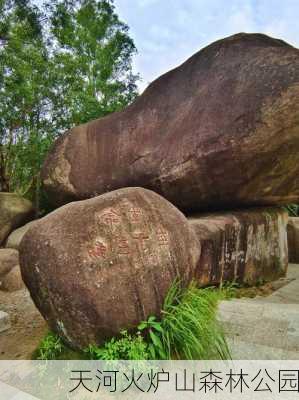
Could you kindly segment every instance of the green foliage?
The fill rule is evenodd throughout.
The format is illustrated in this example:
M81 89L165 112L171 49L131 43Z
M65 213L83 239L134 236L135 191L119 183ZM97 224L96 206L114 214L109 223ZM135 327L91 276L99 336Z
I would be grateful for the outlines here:
M55 87L57 92L55 108L57 113L56 119L67 119L69 125L82 123L121 109L136 97L136 82L137 76L133 75L131 66L132 56L136 51L133 41L128 35L128 27L118 19L111 1L102 0L74 1L70 2L58 0L47 5L50 14L51 28L51 40L58 45L54 48L53 59L53 75L56 83Z
M64 349L64 345L60 337L55 334L50 332L47 335L42 341L40 344L39 348L37 350L37 354L36 358L40 360L54 360L58 358L63 351Z
M168 358L162 343L161 338L162 333L163 335L163 329L161 321L157 321L155 316L150 316L147 321L143 321L138 327L138 330L147 336L148 342L148 350L152 359L166 359Z
M47 98L49 89L47 82L49 82L47 69L48 57L41 26L41 14L38 9L29 2L19 1L2 1L2 11L0 18L0 81L0 190L9 190L19 189L24 190L40 167L44 155L47 150L49 140L46 133L50 130L50 121L46 115L48 110Z
M0 0L0 190L18 191L34 198L40 195L38 183L40 168L50 147L57 136L74 125L120 110L132 101L137 96L136 81L138 77L132 73L132 57L136 51L134 44L128 33L128 28L117 16L112 2L107 0L54 0L43 6L36 6L29 0Z
M218 301L223 298L222 292L213 288L199 289L193 282L188 289L182 289L178 283L175 283L170 290L166 298L162 312L163 319L161 323L162 331L161 340L168 358L191 359L229 359L230 355L223 331L216 317Z
M285 208L289 214L290 216L295 217L299 217L299 205L294 204L290 204L290 205L285 206Z
M98 347L94 345L90 345L86 351L91 359L98 360L146 360L151 358L148 351L148 345L140 334L132 335L125 331L121 331L121 338L113 338L109 341L105 343L103 347Z
M238 297L238 290L241 289L241 285L235 282L224 282L221 287L220 289L222 296L222 298L228 300Z

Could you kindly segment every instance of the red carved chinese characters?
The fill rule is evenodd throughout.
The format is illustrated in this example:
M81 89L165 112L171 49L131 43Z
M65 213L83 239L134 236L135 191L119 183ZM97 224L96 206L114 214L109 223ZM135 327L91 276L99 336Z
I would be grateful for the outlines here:
M147 242L149 239L149 235L146 233L142 231L136 231L132 233L132 235L133 239L137 240L142 250L145 250L147 247Z
M116 238L117 248L116 250L118 255L129 255L131 252L130 245L129 247L129 242L125 237L121 236Z
M119 214L113 209L109 209L98 216L98 220L106 225L109 226L110 230L112 230L113 229L115 225L119 225L121 222L121 218Z
M107 247L104 243L100 241L96 241L94 248L88 250L88 253L91 258L99 258L106 259L107 257Z
M140 223L142 220L142 210L139 208L135 207L131 207L128 212L129 216L129 220L133 223Z
M158 243L161 246L168 245L169 243L169 234L163 227L159 227L156 232L157 233Z

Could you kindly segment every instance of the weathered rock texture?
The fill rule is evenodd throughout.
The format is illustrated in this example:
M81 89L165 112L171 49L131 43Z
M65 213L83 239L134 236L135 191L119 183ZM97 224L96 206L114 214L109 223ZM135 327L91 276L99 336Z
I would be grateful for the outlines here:
M234 281L250 285L256 284L260 282L273 280L285 275L288 263L287 238L286 228L288 217L286 212L278 208L269 208L267 209L259 209L247 210L222 214L214 214L190 218L189 220L197 235L201 246L201 254L196 273L197 280L202 286Z
M0 282L4 276L12 270L15 266L19 264L19 252L13 249L0 249Z
M35 222L36 221L32 221L13 231L7 238L5 247L8 248L12 248L18 250L22 239L25 234L29 229Z
M25 235L20 245L20 260L23 279L36 305L53 330L59 333L73 347L83 348L91 343L98 343L125 328L129 329L151 315L159 315L164 298L174 279L178 276L184 284L188 284L194 275L200 252L196 236L184 215L166 200L153 192L139 188L125 188L89 200L68 204L38 221Z
M34 209L32 203L28 200L23 198L16 194L12 193L7 193L1 192L0 195L0 246L9 234L15 229L29 221L32 217L33 219Z
M135 102L125 110L74 128L61 137L56 143L43 168L43 183L53 203L60 205L72 200L92 197L121 187L140 186L155 190L183 210L194 210L231 208L235 206L288 204L299 202L299 50L282 41L259 34L239 34L216 42L197 53L180 66L155 80Z
M11 291L19 290L24 286L21 275L20 271L19 262L19 254L17 250L13 249L0 249L0 290Z
M23 288L24 286L24 282L23 282L21 274L19 265L17 265L7 274L6 274L2 280L0 285L0 289L4 291L11 292L19 290Z
M289 262L292 263L299 263L299 217L291 217L293 218L289 218L289 220L287 228L288 242Z

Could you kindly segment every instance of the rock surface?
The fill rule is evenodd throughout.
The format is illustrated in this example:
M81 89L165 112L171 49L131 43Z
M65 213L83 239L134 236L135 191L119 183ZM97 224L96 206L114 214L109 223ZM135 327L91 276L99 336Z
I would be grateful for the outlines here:
M42 176L44 185L53 204L60 205L70 201L92 197L122 187L141 186L155 191L183 210L223 209L238 206L289 204L299 202L299 50L282 41L260 34L238 34L213 43L197 53L180 66L155 80L136 101L125 110L74 128L59 138L44 164Z
M290 217L289 220L287 228L288 242L289 262L292 263L299 263L299 217Z
M191 225L195 230L201 246L201 254L196 273L196 278L201 285L216 284L235 281L242 284L254 285L260 282L274 280L285 275L288 263L287 238L286 228L288 219L287 213L279 208L269 208L267 209L256 209L220 214L220 213L197 217L193 217L189 219Z
M5 275L1 282L0 288L1 290L9 292L13 292L21 289L24 288L24 282L23 282L21 274L19 265L16 265L10 272Z
M0 249L0 282L4 276L8 273L17 265L19 265L19 254L17 250L11 249Z
M68 204L38 221L25 235L20 245L20 262L23 279L37 307L50 325L51 329L59 333L73 348L83 348L92 343L99 343L110 336L117 335L121 329L129 329L151 315L159 315L166 294L174 279L178 276L186 286L194 275L200 251L195 234L184 215L166 200L155 193L142 188L125 188L88 200Z
M8 248L12 248L18 250L22 239L25 234L29 229L35 222L36 221L32 221L15 230L8 236L5 247Z
M0 333L9 329L10 329L11 326L9 316L6 312L0 311Z
M29 200L25 199L18 195L13 193L8 193L0 192L0 246L10 233L15 229L29 221L33 217L34 211L33 205Z

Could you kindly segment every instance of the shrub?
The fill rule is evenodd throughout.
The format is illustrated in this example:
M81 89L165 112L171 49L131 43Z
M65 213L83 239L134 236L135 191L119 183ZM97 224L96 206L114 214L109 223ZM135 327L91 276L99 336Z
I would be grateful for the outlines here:
M148 350L148 345L140 334L132 335L126 331L122 331L120 339L113 338L109 341L105 343L103 347L98 347L94 345L90 345L86 352L88 353L90 358L96 360L146 360L150 358Z
M39 346L37 350L37 356L36 358L40 360L54 360L58 358L63 351L64 349L64 345L61 338L55 334L51 332L46 335L46 336L42 341Z

